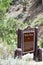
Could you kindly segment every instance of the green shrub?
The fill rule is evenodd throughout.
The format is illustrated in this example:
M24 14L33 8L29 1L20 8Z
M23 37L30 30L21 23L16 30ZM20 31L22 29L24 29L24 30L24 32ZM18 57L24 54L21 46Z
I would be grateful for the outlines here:
M43 40L41 40L41 44L40 45L42 49L43 47Z

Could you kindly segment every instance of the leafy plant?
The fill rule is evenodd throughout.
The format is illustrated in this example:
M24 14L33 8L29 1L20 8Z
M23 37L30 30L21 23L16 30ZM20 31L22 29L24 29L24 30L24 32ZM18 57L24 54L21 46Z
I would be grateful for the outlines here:
M5 13L6 11L6 9L10 6L10 2L11 4L12 0L0 0L0 10L4 11Z

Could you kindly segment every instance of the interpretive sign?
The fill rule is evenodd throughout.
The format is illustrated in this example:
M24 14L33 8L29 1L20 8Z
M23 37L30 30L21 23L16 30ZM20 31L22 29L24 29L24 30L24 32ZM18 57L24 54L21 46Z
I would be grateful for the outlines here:
M23 37L24 38L23 41L23 48L24 52L29 51L34 51L34 31L30 32L32 31L28 32L24 32Z
M35 30L32 28L28 27L24 30L20 30L19 28L18 33L18 48L22 48L23 53L32 52L34 52L35 48Z
M38 28L37 27L33 28L32 28L28 26L25 30L18 29L18 33L17 31L18 37L18 46L15 52L15 58L16 56L21 57L21 55L23 55L29 53L33 53L34 54L33 57L34 60L42 61L42 51L37 44L37 38L38 34L37 36Z

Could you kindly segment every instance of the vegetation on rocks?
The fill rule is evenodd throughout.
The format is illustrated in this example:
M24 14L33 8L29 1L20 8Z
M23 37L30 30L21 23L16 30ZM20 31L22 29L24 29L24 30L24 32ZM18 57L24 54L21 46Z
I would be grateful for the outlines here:
M38 17L36 18L35 19L32 23L30 20L30 25L34 27L35 25L38 26L43 25L43 13L40 14L36 16Z
M42 13L39 15L37 17L34 21L29 20L27 24L27 21L26 22L22 22L21 20L20 21L17 19L14 18L14 17L9 17L7 18L7 16L6 16L6 11L7 11L7 9L9 9L10 6L10 3L12 3L13 0L0 0L0 57L5 59L6 57L9 57L10 54L13 54L14 50L17 48L17 31L19 27L20 29L22 29L22 30L25 29L29 25L33 27L36 25L37 26L38 25L38 26L40 25L43 24L43 13ZM24 8L27 6L28 0L24 0L24 1L22 5L25 6ZM41 44L41 47L43 47L43 42L41 42L42 44ZM17 65L17 64L13 64L11 63L11 65ZM6 60L8 62L9 61L9 63L11 62L9 60ZM0 62L1 62L1 59L0 59ZM15 59L13 63L15 62ZM6 52L4 53L4 51ZM19 63L18 65L20 65ZM25 15L25 12L24 12ZM17 12L16 13L17 14ZM21 62L22 60L20 62ZM1 63L0 64L1 65ZM14 13L14 12L13 12ZM8 13L9 14L9 13ZM12 16L12 15L11 15ZM25 17L25 16L24 17ZM27 17L27 16L26 16ZM43 40L42 40L43 41ZM13 51L13 52L12 51ZM12 53L11 53L12 52ZM8 54L7 53L8 53ZM2 56L2 57L1 57ZM2 60L3 61L3 60ZM6 64L5 64L6 65ZM8 64L9 65L9 64Z

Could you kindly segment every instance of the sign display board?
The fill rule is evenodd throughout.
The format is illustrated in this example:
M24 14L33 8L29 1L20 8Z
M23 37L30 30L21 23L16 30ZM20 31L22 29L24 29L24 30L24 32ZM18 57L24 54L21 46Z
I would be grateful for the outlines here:
M24 32L23 35L23 51L25 52L30 51L34 51L34 31L29 31L31 32L27 31L29 32Z

